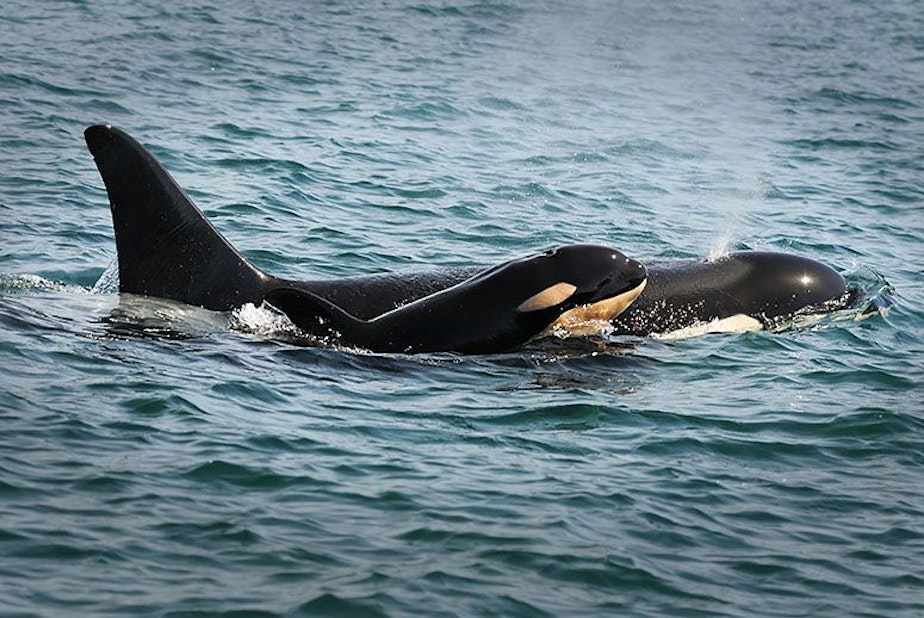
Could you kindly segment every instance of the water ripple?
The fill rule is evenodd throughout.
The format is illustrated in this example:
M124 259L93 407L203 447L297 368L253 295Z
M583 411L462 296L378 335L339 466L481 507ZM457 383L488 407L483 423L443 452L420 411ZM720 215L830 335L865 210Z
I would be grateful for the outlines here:
M0 597L13 615L244 616L374 615L920 616L924 503L920 496L924 419L920 412L924 323L921 263L922 16L916 3L685 5L526 2L329 4L261 6L130 3L37 4L14 1L0 18L0 124L0 366ZM728 249L782 250L820 259L838 268L863 295L865 308L771 332L670 341L608 338L538 342L514 353L484 357L379 355L293 345L292 335L256 307L229 315L116 295L115 249L105 191L80 138L84 126L109 121L136 133L206 211L215 225L258 266L281 276L313 278L494 263L565 241L608 243L640 258L693 258Z

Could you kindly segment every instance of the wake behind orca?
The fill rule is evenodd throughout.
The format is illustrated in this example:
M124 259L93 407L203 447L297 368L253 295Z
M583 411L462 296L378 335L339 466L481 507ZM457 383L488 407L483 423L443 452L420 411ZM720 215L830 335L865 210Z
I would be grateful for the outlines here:
M88 127L84 136L105 184L110 202L117 247L120 292L165 298L220 311L267 302L309 335L377 352L436 352L489 353L509 350L543 334L582 335L606 329L618 335L656 335L723 320L745 319L749 328L766 328L785 316L843 308L853 301L845 280L831 268L813 260L781 253L737 252L716 260L669 263L647 268L615 250L593 245L571 245L510 261L492 268L477 267L353 277L333 280L292 281L274 277L255 268L225 240L149 151L124 131L106 124Z

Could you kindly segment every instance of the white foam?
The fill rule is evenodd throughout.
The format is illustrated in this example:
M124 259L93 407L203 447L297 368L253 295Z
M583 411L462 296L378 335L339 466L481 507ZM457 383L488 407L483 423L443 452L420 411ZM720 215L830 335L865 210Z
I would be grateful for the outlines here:
M232 311L230 324L232 329L265 337L271 337L283 333L292 333L296 328L286 316L265 304L258 306L252 303L248 303Z

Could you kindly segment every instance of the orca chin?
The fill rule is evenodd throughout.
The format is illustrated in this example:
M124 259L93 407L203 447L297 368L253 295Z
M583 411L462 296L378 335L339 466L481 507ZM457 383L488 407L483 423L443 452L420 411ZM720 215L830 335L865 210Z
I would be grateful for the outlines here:
M605 330L617 335L657 336L727 321L739 328L772 328L788 318L808 313L819 313L850 307L856 297L839 274L826 265L804 257L768 252L740 252L710 261L683 261L642 265L609 248L591 245L570 245L501 264L492 268L476 267L322 280L294 281L274 277L255 268L218 232L153 155L127 133L108 124L88 127L84 136L106 187L111 207L118 258L120 292L170 299L220 312L268 301L309 335L375 351L492 353L510 349L542 335L588 335Z

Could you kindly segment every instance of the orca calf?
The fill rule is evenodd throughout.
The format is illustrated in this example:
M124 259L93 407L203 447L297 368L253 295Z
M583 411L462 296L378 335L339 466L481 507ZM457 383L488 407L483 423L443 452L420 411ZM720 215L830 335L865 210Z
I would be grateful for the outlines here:
M645 287L646 271L642 265L609 248L589 245L569 245L550 250L541 254L507 262L478 274L455 285L400 306L368 320L359 319L299 283L273 288L264 296L267 302L282 311L302 330L315 333L322 326L351 344L378 352L422 352L453 351L467 353L488 353L511 349L552 328L564 328L572 332L570 319L579 330L590 324L591 331L599 331L636 299Z
M638 297L647 282L644 266L612 249L593 245L568 245L451 279L409 276L360 277L330 281L292 281L274 277L256 269L222 237L155 158L127 133L106 124L86 128L85 138L105 184L110 201L118 255L120 292L166 298L223 312L250 303L270 303L308 334L376 352L434 352L491 353L511 349L551 329L582 333L588 328L599 330Z
M659 336L704 326L706 331L768 329L797 315L831 312L851 306L858 296L838 273L826 265L807 258L774 252L737 252L711 261L682 261L652 264L646 268L611 249L578 244L489 268L473 267L343 278L324 281L292 281L275 278L256 269L223 238L153 156L126 132L104 124L86 129L85 138L108 191L115 230L120 277L120 291L165 298L220 311L267 301L310 335L338 338L344 343L379 351L449 351L489 353L506 350L546 333L589 335L606 327L615 335Z

